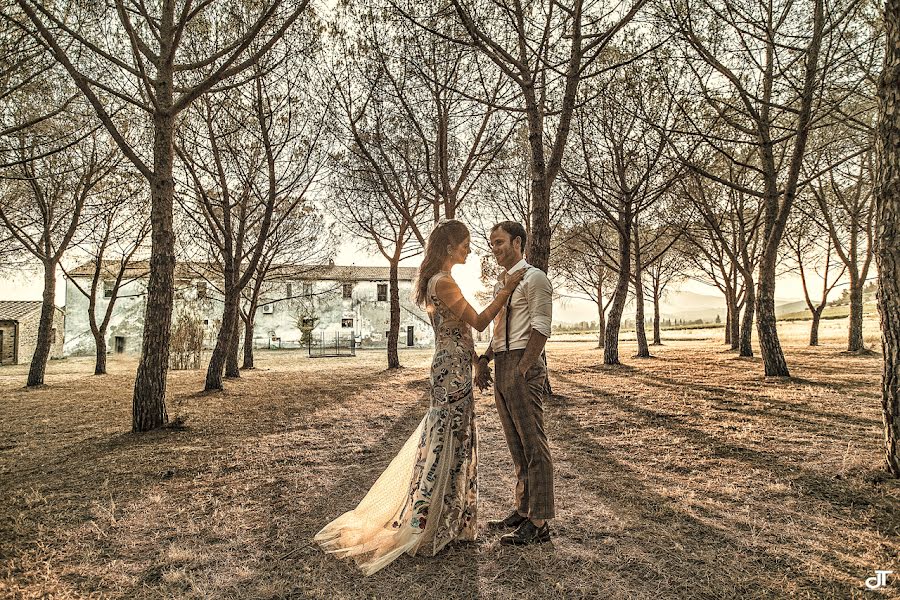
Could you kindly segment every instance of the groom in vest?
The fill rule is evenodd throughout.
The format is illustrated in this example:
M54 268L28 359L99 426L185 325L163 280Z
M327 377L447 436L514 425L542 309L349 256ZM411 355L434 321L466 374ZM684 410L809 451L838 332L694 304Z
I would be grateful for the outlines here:
M490 377L489 361L495 360L494 396L499 416L514 463L517 480L515 509L505 519L487 522L490 528L514 529L500 538L501 545L525 545L550 541L548 520L554 517L553 465L543 421L543 404L547 371L543 355L544 346L550 335L552 310L552 289L549 279L543 271L528 264L522 256L527 232L519 222L505 221L493 226L490 235L491 250L504 272L494 289L495 294L502 288L507 274L526 268L525 276L494 321L492 341L486 353L479 357L475 375L478 387L486 387Z

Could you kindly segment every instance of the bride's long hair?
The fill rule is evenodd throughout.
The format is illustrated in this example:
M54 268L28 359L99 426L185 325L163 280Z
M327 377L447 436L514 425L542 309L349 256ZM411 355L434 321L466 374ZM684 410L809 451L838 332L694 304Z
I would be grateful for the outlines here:
M424 307L427 301L427 288L429 280L440 271L446 257L448 246L456 246L469 237L469 230L461 221L453 219L439 221L430 234L427 242L423 260L419 268L414 298L417 305Z

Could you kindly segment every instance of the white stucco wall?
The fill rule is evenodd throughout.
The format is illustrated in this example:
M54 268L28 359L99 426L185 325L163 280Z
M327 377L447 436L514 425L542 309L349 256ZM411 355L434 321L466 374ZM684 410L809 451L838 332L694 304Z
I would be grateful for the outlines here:
M387 281L352 281L352 298L342 298L342 281L312 281L312 296L304 296L304 282L279 280L268 283L255 317L254 348L300 347L303 333L298 325L302 315L313 315L317 320L311 335L320 338L323 333L330 342L336 332L348 337L352 332L361 348L386 347L386 332L389 328L390 302L377 300L378 283L388 285ZM146 298L146 278L125 283L120 290L107 332L107 351L116 352L116 337L124 338L124 353L140 353ZM218 332L223 306L221 296L207 284L207 300L198 300L197 287L198 280L182 280L177 283L174 321L181 311L189 311L206 322L206 347L211 347ZM88 318L88 300L70 281L66 283L65 354L94 354L94 341ZM401 308L400 347L407 346L407 329L412 326L413 346L420 347L434 345L434 335L425 313L410 300L413 282L400 280L399 291ZM103 319L109 300L99 297L95 309L98 322ZM80 277L77 282L87 291L90 286L90 278ZM342 327L342 319L352 319L353 327ZM271 304L271 314L262 304Z
M389 328L390 310L389 294L387 300L378 300L378 284L388 285L388 281L368 281L346 282L352 284L351 298L343 298L342 281L312 281L311 295L306 296L302 281L284 281L271 286L263 300L279 299L270 303L271 313L266 313L262 307L257 310L254 334L254 347L299 347L303 333L298 325L304 315L316 319L312 334L316 339L332 341L337 333L346 336L353 334L361 348L387 347L386 333ZM413 346L423 348L434 344L434 334L426 314L411 301L412 281L399 281L400 317L400 346L408 346L408 328L412 326ZM343 327L344 319L352 319L352 327ZM287 287L291 283L290 295Z
M116 338L121 337L124 342L124 352L128 354L140 354L146 303L146 278L122 283L107 330L107 350L112 353L116 351ZM88 299L68 280L66 286L66 308L67 312L65 350L66 355L94 354L94 339L90 329L88 314ZM197 300L197 281L179 280L176 285L176 295L173 323L181 311L189 311L206 322L206 346L214 341L222 311L222 302L214 299L209 292L207 300ZM96 320L101 323L107 309L109 299L103 298L102 283L95 308ZM83 289L90 290L90 278L80 277L78 281Z

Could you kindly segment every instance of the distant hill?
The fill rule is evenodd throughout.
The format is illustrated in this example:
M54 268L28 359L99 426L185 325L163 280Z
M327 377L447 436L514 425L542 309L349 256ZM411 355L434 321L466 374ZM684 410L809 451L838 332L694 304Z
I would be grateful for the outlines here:
M776 318L780 318L788 314L800 312L805 312L809 315L807 305L805 301L796 301L794 302L789 302L780 304L776 304L775 310Z
M661 304L661 319L675 318L689 320L702 319L706 321L714 321L718 315L724 322L727 310L724 297L700 294L689 292L677 292L667 297ZM780 318L784 314L797 312L806 309L805 301L783 300L776 299L776 317Z
M847 318L849 315L849 305L838 305L836 306L827 306L824 310L821 316L822 319L830 319ZM811 313L803 302L803 309L795 312L783 312L778 315L779 320L805 320L811 318ZM878 319L878 314L877 303L874 301L869 301L863 303L863 314L864 318L871 318Z
M724 322L727 313L724 296L705 294L687 291L677 291L663 297L660 308L662 320L675 319L691 321L701 319L707 322L714 322L717 316ZM560 310L554 312L554 322L564 326L573 324L584 320L588 322L597 319L596 308L592 303L580 302L576 305L562 306ZM776 299L776 314L778 318L791 314L806 310L805 302L792 299ZM630 302L625 308L623 318L634 320L634 303ZM652 303L646 302L645 311L648 319L652 319L653 313Z
M714 321L718 315L724 321L726 313L725 297L700 294L687 291L680 291L667 295L662 301L660 307L661 319L697 320ZM652 317L652 304L647 310Z

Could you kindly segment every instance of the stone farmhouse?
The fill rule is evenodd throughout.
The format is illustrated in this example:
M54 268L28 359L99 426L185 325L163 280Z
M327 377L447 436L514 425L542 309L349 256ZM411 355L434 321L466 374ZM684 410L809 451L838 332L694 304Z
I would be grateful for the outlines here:
M21 364L30 363L35 350L42 307L42 301L0 301L0 365ZM63 310L57 308L54 317L54 327L51 332L51 342L50 359L63 358L65 315Z
M352 335L358 348L386 348L390 314L388 267L327 265L279 265L263 285L254 320L254 348L301 348L311 339L331 343L337 335L348 341ZM208 263L180 262L176 264L176 296L173 320L185 314L202 321L205 328L205 346L210 348L214 345L223 309L221 278ZM116 353L140 353L149 269L146 260L128 264L107 332L109 351ZM66 321L65 354L90 354L94 352L94 341L88 321L88 299L72 282L77 281L83 290L89 291L94 271L94 263L87 263L69 272L66 287ZM434 336L427 314L413 303L411 298L416 268L400 267L398 275L401 325L399 343L400 347L420 347L433 345ZM103 318L114 284L117 262L110 261L102 266L103 286L95 308L98 320Z

